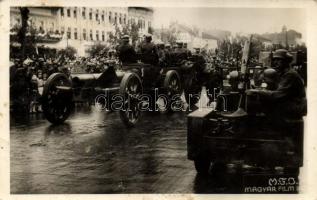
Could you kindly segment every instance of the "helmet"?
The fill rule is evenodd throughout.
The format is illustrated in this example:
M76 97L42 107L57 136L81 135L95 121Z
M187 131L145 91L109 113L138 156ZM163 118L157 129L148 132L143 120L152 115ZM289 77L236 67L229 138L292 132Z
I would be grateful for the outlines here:
M290 60L291 62L293 57L287 50L283 49L280 49L276 50L273 54L273 59L276 59L277 58L285 60L290 62Z
M276 70L272 68L268 68L270 69L265 69L263 73L264 75L264 77L274 79L278 76L278 74Z

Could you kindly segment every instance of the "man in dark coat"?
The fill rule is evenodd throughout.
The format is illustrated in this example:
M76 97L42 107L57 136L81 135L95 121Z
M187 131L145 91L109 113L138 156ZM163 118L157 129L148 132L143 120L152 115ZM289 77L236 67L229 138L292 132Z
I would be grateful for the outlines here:
M153 65L157 65L159 60L158 52L157 48L155 44L150 41L152 41L152 37L151 35L147 35L145 36L145 40L141 45L141 49L140 47L141 53L141 61L144 63Z
M137 56L135 51L133 47L129 43L129 37L128 35L124 35L122 38L122 44L117 47L118 56L120 61L124 64L135 63L137 62Z

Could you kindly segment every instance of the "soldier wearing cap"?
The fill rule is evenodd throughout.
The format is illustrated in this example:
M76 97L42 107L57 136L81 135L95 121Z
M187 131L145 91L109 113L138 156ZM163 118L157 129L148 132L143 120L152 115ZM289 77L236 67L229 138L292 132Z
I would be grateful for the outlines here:
M191 57L191 61L193 61L195 69L198 71L196 72L203 73L204 70L206 65L206 62L204 58L201 54L200 49L199 47L194 47L194 49L195 51Z
M121 39L122 43L121 45L117 47L118 56L120 61L125 64L134 63L138 62L137 61L137 56L135 51L133 47L129 43L129 37L128 35L124 35Z
M158 42L157 45L158 49L157 47L159 62L159 66L166 66L166 61L165 48L165 44L162 42Z
M165 46L164 51L165 57L165 61L167 66L171 65L171 46L168 42Z
M142 43L140 48L141 54L141 61L144 63L153 65L157 65L159 61L158 51L156 45L152 43L152 36L150 35L146 35L145 38L144 42Z
M306 114L307 110L306 95L305 88L303 80L297 72L290 67L290 64L292 60L292 55L288 53L288 51L284 49L278 49L273 54L273 69L277 72L279 81L278 79L277 88L274 90L251 90L247 91L247 95L258 94L261 100L267 102L265 103L273 109L269 109L271 113L268 113L277 120L292 119L299 119Z
M184 51L188 54L187 55L188 58L192 56L192 55L191 51L187 48L187 43L185 42L183 43L183 47Z
M183 42L179 41L177 41L176 44L177 45L173 52L171 56L172 56L172 62L177 65L182 65L180 64L184 63L184 61L188 60L188 56L186 51L183 47Z

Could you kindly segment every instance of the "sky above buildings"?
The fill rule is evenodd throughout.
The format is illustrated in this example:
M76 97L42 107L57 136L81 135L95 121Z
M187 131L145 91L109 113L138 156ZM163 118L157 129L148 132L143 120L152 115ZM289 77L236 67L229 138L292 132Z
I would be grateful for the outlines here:
M304 40L306 35L306 23L305 19L306 17L304 9L294 8L176 8L156 7L154 10L154 21L153 23L155 28L168 27L170 21L176 21L189 26L195 26L202 29L218 29L231 31L233 33L241 32L242 33L253 33L280 32L284 24L289 29L293 29L301 33L302 33Z

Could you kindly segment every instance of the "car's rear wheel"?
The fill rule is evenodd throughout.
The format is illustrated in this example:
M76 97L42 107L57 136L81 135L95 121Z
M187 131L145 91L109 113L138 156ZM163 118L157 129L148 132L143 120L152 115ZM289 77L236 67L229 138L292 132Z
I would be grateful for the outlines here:
M73 107L73 97L72 84L65 74L59 73L53 73L47 80L44 86L42 98L42 106L44 115L48 121L54 124L60 124L64 122L69 116Z
M141 114L141 110L139 109L140 101L139 97L143 94L142 93L143 90L141 80L137 74L133 73L128 73L126 74L125 74L121 82L120 87L120 94L123 99L124 103L123 104L123 108L119 112L121 120L122 120L127 127L133 127L137 123L139 119Z

